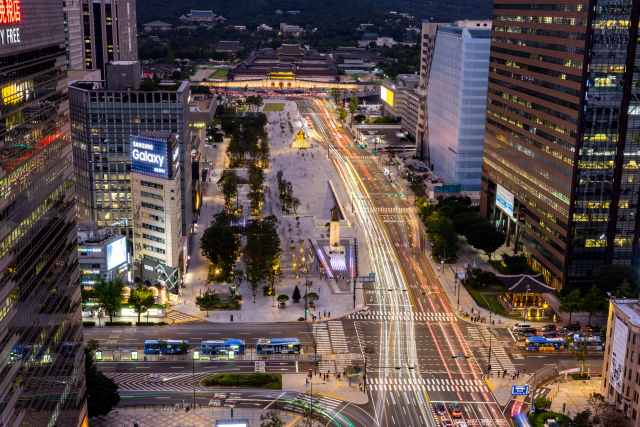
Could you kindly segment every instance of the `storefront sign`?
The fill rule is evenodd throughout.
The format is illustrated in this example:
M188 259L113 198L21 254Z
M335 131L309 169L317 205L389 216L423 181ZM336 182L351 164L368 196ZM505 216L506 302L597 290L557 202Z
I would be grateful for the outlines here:
M131 135L132 157L132 171L144 174L165 179L172 179L174 175L176 167L174 166L175 161L169 161L169 155L176 156L176 149L179 157L179 148L174 138L167 140L158 139L136 135ZM175 143L176 147L171 146Z
M0 0L0 25L5 24L19 24L21 21L21 7L20 0ZM0 28L0 45L6 45L21 43L20 34L20 28L15 27L11 28Z

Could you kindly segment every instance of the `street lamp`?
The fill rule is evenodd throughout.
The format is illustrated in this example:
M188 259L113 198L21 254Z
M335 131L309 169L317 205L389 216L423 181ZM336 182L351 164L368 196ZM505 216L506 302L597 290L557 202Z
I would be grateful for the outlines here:
M491 352L492 336L491 329L487 327L488 333L489 331L490 339L489 357L488 366L488 370L490 374L491 371Z
M527 284L526 289L524 305L523 316L523 320L526 320L527 316L526 315L527 311L527 307L528 293L530 289L530 286L528 285Z

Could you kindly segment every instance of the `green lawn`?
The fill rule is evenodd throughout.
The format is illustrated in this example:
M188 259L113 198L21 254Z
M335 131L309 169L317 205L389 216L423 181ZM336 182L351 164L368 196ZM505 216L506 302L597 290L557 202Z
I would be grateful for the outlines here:
M483 308L491 311L495 313L499 316L505 317L509 317L508 316L504 308L498 300L498 296L494 295L484 295L476 290L469 287L467 289L479 306Z
M229 68L222 68L218 69L213 73L209 75L209 78L218 79L226 78L226 76L229 70Z
M283 111L284 109L285 104L283 103L265 103L265 104L262 111L271 112L276 112Z
M509 268L503 265L501 260L491 260L490 263L500 274L509 275L511 274Z
M213 375L203 379L200 383L201 386L216 387L247 387L273 389L282 390L282 374L273 374L255 373L253 374L224 374ZM212 384L214 379L216 384Z

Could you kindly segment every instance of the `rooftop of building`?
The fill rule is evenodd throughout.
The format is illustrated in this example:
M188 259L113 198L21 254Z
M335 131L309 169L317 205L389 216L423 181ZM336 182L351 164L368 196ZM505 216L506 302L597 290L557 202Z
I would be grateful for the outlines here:
M78 242L78 246L97 246L106 245L121 238L126 238L126 236L113 234L109 229L104 228L98 230L96 232L89 230L88 231L78 230L77 234Z
M295 53L304 51L304 48L297 44L283 44L280 48L276 49L279 51L291 53Z
M528 275L524 274L520 275L509 275L511 276L497 274L496 278L506 287L509 292L520 293L530 292L535 293L544 293L555 292L556 289L544 283L544 280L542 274L532 275Z
M210 10L206 11L202 10L191 10L190 17L215 17L216 15Z
M146 91L141 91L137 89L129 88L125 90L114 90L108 88L106 80L80 80L69 81L68 86L83 91L92 92L96 91L105 92L125 92L154 93L161 93L165 92L178 93L183 92L189 88L189 81L182 81L177 90L168 90Z
M214 98L210 96L210 98L199 99L195 99L190 102L190 106L192 106L197 107L197 111L202 112L209 112L211 109L214 102Z
M640 305L638 299L611 299L610 302L619 310L628 316L629 321L632 325L636 327L640 327Z
M217 45L216 50L221 51L238 51L242 50L242 45L241 47L240 41L220 41L218 47Z

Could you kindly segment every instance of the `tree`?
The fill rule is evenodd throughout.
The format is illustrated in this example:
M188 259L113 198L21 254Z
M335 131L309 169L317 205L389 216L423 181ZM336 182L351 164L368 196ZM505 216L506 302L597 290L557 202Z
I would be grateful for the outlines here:
M93 293L92 291L84 289L84 287L82 287L81 290L81 300L83 305L85 305L90 301L88 300L92 297Z
M313 303L318 300L319 300L319 296L317 293L311 292L307 294L306 295L306 299L308 303Z
M574 357L576 361L581 362L581 374L583 374L586 355L590 353L588 338L592 335L588 333L584 333L577 342L573 339L571 335L567 335L564 339L565 345L569 350Z
M634 294L631 288L630 284L626 278L617 288L614 293L614 295L618 298L629 298L634 296Z
M244 276L244 271L239 269L235 269L233 273L233 278L232 280L235 285L236 291L237 294L240 288L240 287L244 281L245 275Z
M140 322L140 318L141 314L147 312L149 308L151 308L155 302L155 298L152 293L151 289L145 287L140 284L138 284L131 293L129 300L129 304L133 305L134 312L138 313L138 322Z
M342 110L338 113L340 121L344 122L344 121L348 114L346 111Z
M589 316L589 321L588 323L590 326L591 322L590 321L591 317L604 309L604 302L605 302L596 286L593 284L586 296L582 299L581 304L581 310L588 312Z
M349 105L349 109L352 115L357 111L359 105L359 101L357 97L355 96L351 98L350 97Z
M190 346L189 343L185 342L180 342L182 343L178 344L178 349L181 353L186 354L187 354Z
M297 301L301 299L301 295L298 286L296 285L294 289L293 296L292 294L292 299L295 301Z
M146 77L145 76L140 83L138 90L141 91L157 91L158 87L156 83L155 83L153 79Z
M267 270L267 280L269 284L272 293L275 295L276 290L276 286L280 284L283 278L283 273L280 267L280 264L278 260L274 260L271 265Z
M112 281L105 282L103 278L98 279L98 280L94 287L94 292L100 304L110 316L110 321L113 322L113 314L114 314L121 310L122 297L124 288L124 283L122 278L119 277Z
M598 425L606 412L612 407L605 399L603 395L599 393L591 393L587 400L587 405L593 416L592 420L595 425Z
M590 427L594 426L591 420L591 413L592 412L587 409L583 411L576 414L573 421L573 426L576 427Z
M289 297L286 295L282 294L277 297L277 301L282 304L287 303L285 302L289 300Z
M222 221L213 220L211 225L204 230L200 243L201 254L212 263L218 266L221 270L220 277L227 280L231 275L237 259L240 248L240 240L236 232L227 224Z
M544 412L551 407L551 400L546 398L545 396L540 396L534 400L533 405L535 408L536 412L540 412L540 413Z
M230 171L223 174L219 179L217 183L218 186L223 195L223 198L225 202L225 207L230 210L231 207L231 200L236 196L238 189L238 185L239 181L238 177L234 171Z
M299 394L297 398L293 401L293 405L301 408L301 413L302 419L300 424L304 427L311 427L315 426L316 422L319 418L319 414L323 413L325 409L325 405L321 402L322 396L319 392L310 394Z
M260 427L284 427L286 423L280 419L279 413L276 411L270 411L260 416L260 420L261 422Z
M210 293L206 292L200 296L196 296L195 301L200 310L207 311L214 310L217 306L220 301L219 296L215 293Z
M562 303L558 309L561 313L569 313L570 315L569 324L571 324L571 317L574 312L578 312L581 310L582 300L579 289L575 289L565 296L560 298Z
M99 346L99 341L95 339L89 339L86 345L86 349L88 349L92 354L99 349L100 345Z
M120 399L118 392L118 387L116 383L113 379L106 376L98 369L93 357L93 353L87 348L85 348L85 372L88 414L89 418L106 415L119 403Z
M631 296L637 296L640 291L640 273L637 268L629 265L613 264L600 266L594 273L592 277L592 283L605 295L607 291L614 295L615 292L622 284L626 280L630 286Z
M359 114L353 117L353 119L359 124L365 121L367 117L368 116L361 114Z

